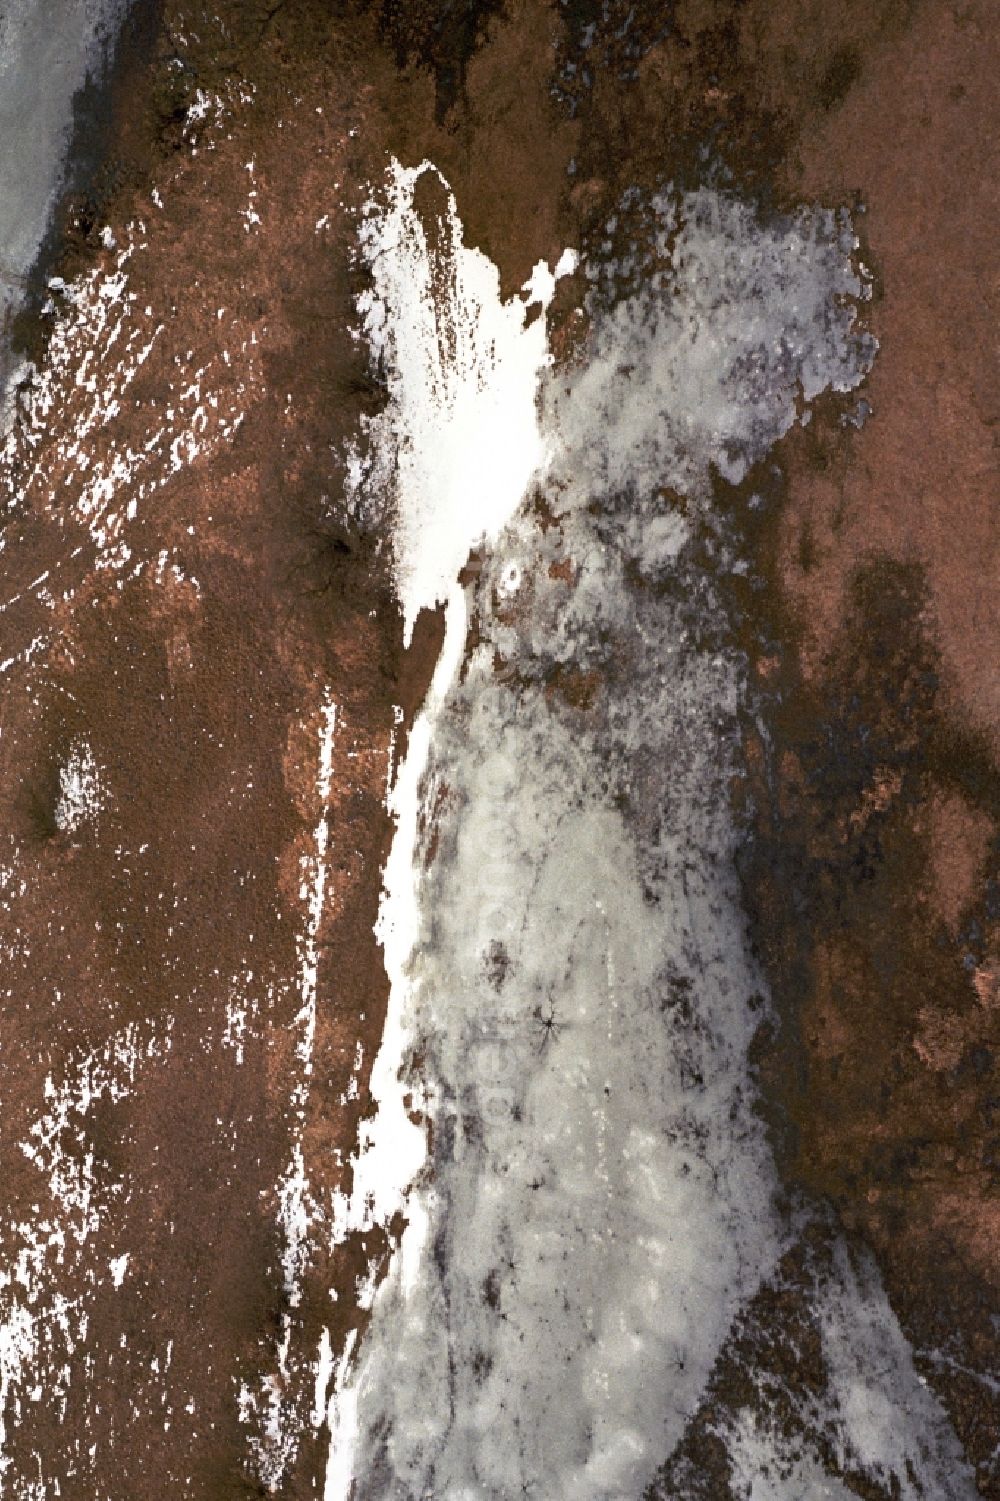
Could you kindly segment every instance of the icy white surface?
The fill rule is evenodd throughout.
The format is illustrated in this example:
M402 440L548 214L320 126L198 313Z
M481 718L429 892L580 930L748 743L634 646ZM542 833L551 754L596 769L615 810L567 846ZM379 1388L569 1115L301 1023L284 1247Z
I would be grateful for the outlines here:
M392 1390L390 1455L403 1493L499 1495L523 1480L552 1498L631 1494L672 1439L705 1380L741 1293L751 1290L773 1256L768 1168L744 1107L741 1047L749 1036L749 974L735 910L696 870L664 890L656 907L644 897L635 851L620 820L595 792L592 765L541 699L519 705L479 661L436 744L435 766L461 800L462 813L427 899L444 942L427 943L416 963L418 1030L441 1096L435 1119L434 1188L425 1207L431 1224L420 1272L408 1292L388 1283L376 1308L379 1329L396 1331L384 1389ZM698 973L706 1022L701 1037L663 1015L664 995ZM666 974L662 927L670 929L673 972ZM490 963L502 951L503 980ZM405 1373L421 1370L419 1392Z
M861 287L848 224L819 209L764 227L743 203L708 191L655 203L670 267L633 297L595 314L587 360L545 383L543 435L529 418L543 346L503 367L510 442L525 447L495 473L478 412L505 320L479 296L463 293L461 234L453 224L454 260L436 268L400 194L365 234L392 264L400 228L406 248L398 277L372 264L377 290L365 303L367 329L391 397L358 480L396 485L398 582L408 619L450 591L447 656L466 617L453 580L473 541L493 541L474 596L481 642L458 681L448 659L416 737L387 892L398 916L385 930L393 985L392 1073L405 1040L423 1065L408 1077L431 1119L432 1160L409 1194L407 1230L357 1363L338 1370L329 1416L333 1442L325 1497L466 1500L528 1495L556 1501L637 1499L682 1437L732 1323L794 1232L774 1207L775 1172L754 1107L746 1054L764 999L747 947L735 879L728 797L743 679L714 578L735 560L710 500L711 469L738 481L822 389L852 390L870 367L874 349L853 327ZM914 1496L972 1496L939 1407L920 1387L887 1304L850 1296L848 1281L829 1289L824 1322L839 1458L897 1486L922 1467ZM763 1501L846 1493L815 1456L781 1457L748 1417L729 1433L737 1494ZM880 1329L880 1408L863 1411L874 1320ZM419 796L439 847L426 876L416 839ZM547 525L514 496L532 478L556 515ZM468 495L501 473L505 487L466 525ZM594 698L586 716L552 688L558 672ZM905 1437L918 1398L925 1447ZM665 486L684 498L684 515L664 500Z
M710 464L734 484L794 424L798 407L828 389L851 391L872 365L874 342L856 329L857 302L866 287L850 258L857 242L845 215L805 208L795 216L762 226L747 203L704 187L676 198L666 195L656 200L653 237L663 252L672 243L668 270L655 275L656 288L619 302L599 319L590 360L568 391L556 384L549 419L569 441L569 452L592 493L596 485L610 493L657 482L687 493L703 484Z

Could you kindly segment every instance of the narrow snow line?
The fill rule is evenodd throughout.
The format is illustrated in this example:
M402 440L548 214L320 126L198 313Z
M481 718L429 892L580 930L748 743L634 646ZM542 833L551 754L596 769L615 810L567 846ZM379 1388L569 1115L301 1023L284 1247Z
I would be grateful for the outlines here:
M314 849L310 885L301 887L301 894L307 903L308 919L306 929L300 944L300 991L302 1006L296 1019L303 1031L296 1050L306 1076L312 1073L312 1055L315 1035L318 967L318 938L326 898L329 838L329 822L327 814L332 782L333 752L337 718L337 707L327 691L322 704L317 792L321 808L314 834Z
M255 1416L261 1430L249 1442L262 1481L272 1493L279 1488L298 1448L299 1436L296 1413L283 1402L282 1394L292 1375L293 1313L301 1304L303 1279L310 1255L310 1232L323 1213L312 1192L305 1160L304 1143L317 1021L319 941L327 897L330 844L329 811L338 716L337 705L326 688L320 708L319 739L315 788L318 810L311 855L305 856L299 894L306 910L306 922L297 942L299 1007L294 1024L299 1033L294 1052L301 1071L290 1097L295 1119L289 1164L277 1187L279 1224L283 1233L282 1274L287 1306L283 1313L277 1356L277 1373L266 1376L255 1394L243 1382L237 1396L240 1420L245 1423ZM321 1352L315 1405L320 1404L323 1358Z
M413 1119L412 1085L401 1080L411 1038L405 1020L414 1005L408 967L420 928L419 873L416 856L422 782L428 763L434 726L461 668L468 626L465 590L455 583L446 604L444 640L424 706L416 718L387 806L397 825L383 877L383 894L376 929L391 987L381 1044L372 1069L370 1091L376 1107L374 1117L366 1121L356 1157L351 1196L341 1195L335 1210L334 1243L341 1243L349 1233L388 1223L398 1211L408 1214L408 1221L386 1276L400 1277L405 1288L418 1264L428 1221L424 1213L412 1213L407 1205L408 1193L427 1163L427 1129ZM355 1330L335 1368L326 1412L331 1441L323 1501L349 1501L357 1434L358 1391L349 1385L354 1373Z
M301 1033L295 1049L302 1072L291 1097L297 1118L291 1162L279 1189L281 1223L286 1237L282 1261L285 1287L291 1310L301 1303L301 1280L309 1254L308 1235L315 1212L304 1162L303 1139L312 1072L317 1015L317 997L319 954L318 943L327 894L329 839L328 805L331 791L334 743L337 724L337 707L327 689L322 702L316 787L319 813L313 836L313 851L299 892L308 912L305 929L299 940L299 990L301 1005L294 1022ZM290 1314L285 1312L279 1362L282 1374L287 1376L287 1362L291 1332Z

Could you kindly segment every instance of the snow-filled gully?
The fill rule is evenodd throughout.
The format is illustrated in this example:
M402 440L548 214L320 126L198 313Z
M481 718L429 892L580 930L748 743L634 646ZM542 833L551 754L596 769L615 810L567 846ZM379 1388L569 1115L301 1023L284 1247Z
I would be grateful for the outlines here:
M640 292L616 302L601 295L615 267L584 264L590 331L585 359L557 370L548 355L545 310L558 276L576 270L574 254L536 270L522 297L502 301L496 267L465 242L453 197L446 216L447 275L436 274L413 192L422 171L394 164L361 229L373 285L359 303L363 332L388 379L388 402L351 455L350 506L371 523L392 526L396 580L409 634L420 609L446 605L446 637L434 680L391 795L397 823L379 927L391 984L389 1017L371 1088L379 1109L357 1159L353 1197L339 1206L340 1233L405 1210L407 1226L361 1344L326 1362L316 1399L331 1428L325 1500L536 1497L548 1501L640 1498L682 1437L733 1322L795 1237L796 1224L777 1208L775 1168L756 1112L746 1053L766 998L745 939L726 790L735 757L744 668L728 640L718 577L745 565L711 503L710 471L739 483L824 390L851 391L870 369L875 348L856 323L866 293L847 216L813 208L766 225L736 197L707 190L652 200L650 254L659 261ZM747 1408L722 1428L735 1492L761 1499L846 1495L838 1475L863 1472L901 1497L971 1497L972 1483L939 1405L919 1379L878 1283L839 1251L814 1296L829 1377L828 1410L812 1417L832 1438L839 1469L807 1446L793 1452ZM486 559L474 588L456 581L473 547ZM465 660L469 609L477 612L478 644ZM426 1130L404 1108L404 1094L421 1102Z

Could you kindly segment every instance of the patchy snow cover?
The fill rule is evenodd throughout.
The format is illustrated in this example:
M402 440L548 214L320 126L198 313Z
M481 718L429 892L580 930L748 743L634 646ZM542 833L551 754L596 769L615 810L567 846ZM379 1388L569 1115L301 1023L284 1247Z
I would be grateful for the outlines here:
M147 501L184 469L232 441L263 384L258 333L253 327L233 351L225 349L199 364L192 349L173 354L173 373L150 404L147 434L140 443L131 444L116 419L131 408L130 390L168 325L133 287L147 279L143 262L149 249L146 224L139 216L120 229L102 231L104 253L97 264L68 283L59 277L51 279L45 312L53 321L42 366L24 365L8 395L9 419L0 424L0 473L15 510L37 505L55 513L61 525L71 518L87 530L95 550L71 546L47 576L35 581L27 590L50 608L72 596L80 569L92 565L121 575L130 564L133 574L144 565L134 560L128 534ZM192 153L196 126L210 149L223 134L230 140L240 112L253 102L253 86L231 82L220 97L198 94L186 128ZM0 673L29 660L50 640L46 633L0 662ZM0 58L0 115L4 96L3 62ZM163 194L154 186L150 197L162 209ZM102 5L95 2L89 24L96 25ZM116 16L120 7L108 4L103 8Z
M827 1223L813 1221L801 1265L788 1276L788 1267L770 1284L791 1314L779 1329L771 1327L774 1315L744 1312L727 1342L727 1357L741 1372L728 1390L739 1393L738 1405L728 1405L724 1395L714 1404L711 1429L724 1441L733 1498L745 1501L813 1501L813 1497L848 1501L860 1476L879 1488L877 1495L904 1501L925 1501L975 1495L974 1481L957 1439L943 1421L940 1405L914 1370L913 1354L899 1328L868 1254L831 1236ZM658 1479L649 1501L662 1501L687 1495L677 1470ZM801 1360L811 1365L811 1377L796 1386L781 1375ZM819 1386L809 1349L821 1351ZM822 1462L835 1455L835 1479ZM754 1360L764 1334L763 1359ZM689 1457L680 1466L690 1472Z
M774 1431L762 1430L748 1409L743 1409L736 1424L725 1433L726 1449L731 1469L730 1483L734 1494L742 1501L855 1501L856 1493L847 1489L839 1480L830 1477L816 1458L808 1453L788 1453L780 1435Z
M57 828L64 833L76 834L83 825L94 821L105 805L107 798L91 748L85 741L78 741L72 746L66 761L59 771L59 794L53 814Z
M112 1036L104 1046L68 1063L58 1078L49 1074L44 1087L46 1107L20 1145L23 1154L40 1175L33 1218L13 1225L10 1246L18 1248L0 1270L0 1494L11 1462L4 1452L7 1424L25 1421L26 1404L43 1399L56 1410L64 1411L71 1374L70 1359L85 1340L88 1325L87 1294L72 1289L83 1272L87 1286L94 1287L110 1273L115 1286L121 1286L128 1260L127 1254L109 1262L95 1253L87 1260L88 1245L100 1232L107 1211L122 1183L98 1184L86 1121L91 1110L101 1099L122 1100L133 1089L143 1063L165 1055L171 1047L170 1033L149 1037L133 1024Z
M166 384L166 399L158 426L138 448L119 439L115 423L129 390L166 327L149 307L143 308L129 284L129 263L147 249L144 223L137 221L126 226L124 247L108 263L81 274L72 284L52 283L51 315L54 320L43 367L33 372L20 391L21 422L8 434L0 454L0 476L8 478L21 506L36 497L51 505L53 494L68 503L75 517L86 527L98 551L97 566L120 570L131 558L125 535L143 501L199 456L208 455L233 437L244 419L245 388L255 388L261 376L252 349L248 350L241 389L221 377L224 360L214 359L199 367L175 355L176 377Z
M834 1426L833 1440L842 1467L856 1467L902 1501L973 1496L978 1492L969 1466L964 1462L959 1444L944 1424L940 1405L914 1367L913 1353L896 1320L872 1262L850 1258L843 1244L835 1248L833 1275L824 1287L817 1311L826 1370L840 1422Z
M732 1322L796 1231L775 1208L775 1172L755 1109L746 1052L766 1001L745 941L727 796L744 682L715 577L741 563L711 503L711 469L738 481L822 390L850 391L865 377L875 350L853 325L863 289L848 221L818 209L763 225L745 203L709 190L654 201L663 267L624 298L601 298L601 267L590 267L592 332L586 362L545 382L541 431L534 409L546 352L533 327L519 336L493 269L463 247L453 201L446 263L435 265L412 201L417 174L393 169L386 212L371 217L362 236L375 284L361 305L374 359L384 365L390 404L367 432L375 451L354 461L355 505L378 504L362 488L388 486L395 501L397 579L409 629L419 608L448 599L445 651L394 791L398 825L380 927L393 988L373 1142L397 1129L414 1184L405 1203L409 1223L358 1357L346 1351L333 1378L326 1499L541 1496L545 1501L637 1498L682 1436ZM824 1419L837 1436L839 1465L858 1464L906 1497L966 1498L973 1490L938 1404L920 1385L884 1295L849 1280L825 1291L824 1342L837 1399ZM733 1474L753 1501L846 1493L814 1455L773 1463L772 1444L748 1415L729 1434ZM456 572L483 537L492 544L475 595L480 642L458 680L467 624ZM399 1105L399 1069L410 1051L404 1075L432 1125L433 1156L425 1172ZM440 807L435 861L423 876L417 812ZM535 479L555 516L547 525L518 500ZM871 1360L878 1359L880 1404L869 1405Z
M166 326L130 286L130 263L146 251L145 225L138 219L125 227L122 248L71 283L50 282L53 325L42 367L25 371L17 392L18 417L0 442L0 482L12 500L9 509L27 511L33 504L54 514L60 525L76 523L84 531L82 540L66 547L60 559L24 589L0 602L0 615L28 594L52 611L72 598L86 568L107 569L121 581L147 565L135 559L128 536L145 503L185 468L212 455L234 438L263 382L256 331L240 341L240 380L234 381L229 352L196 364L191 350L174 356L175 377L166 382L164 406L151 414L152 431L139 445L127 441L116 420L128 406L128 393ZM44 630L0 659L0 675L27 665L49 649L53 634ZM165 555L161 555L156 578L162 582ZM8 543L0 533L0 553Z

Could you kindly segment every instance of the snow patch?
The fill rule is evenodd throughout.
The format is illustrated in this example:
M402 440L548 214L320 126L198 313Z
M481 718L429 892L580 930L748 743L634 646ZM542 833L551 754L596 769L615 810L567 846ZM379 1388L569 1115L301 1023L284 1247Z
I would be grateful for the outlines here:
M562 257L554 274L540 263L526 286L527 302L540 305L543 313L527 326L524 299L501 300L498 270L480 251L466 247L454 197L446 185L446 212L433 246L414 199L420 177L437 171L429 161L409 170L394 160L386 178L384 207L372 206L361 230L362 251L374 284L359 300L362 325L375 364L387 374L388 409L367 424L371 461L349 473L349 500L363 510L373 490L390 489L395 499L394 566L408 644L419 612L445 602L472 547L494 539L513 511L546 454L535 408L538 376L549 362L544 311L554 291L556 276L572 270L572 255Z
M79 740L71 748L66 761L59 771L59 793L54 812L55 825L62 833L75 834L86 824L94 822L107 803L107 793L102 784L98 767L89 744Z

